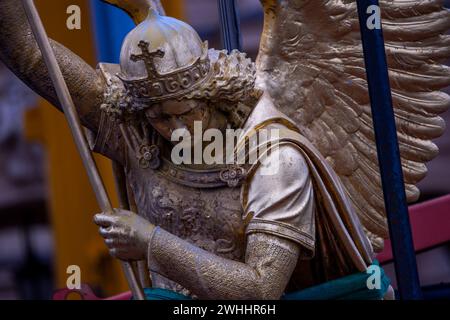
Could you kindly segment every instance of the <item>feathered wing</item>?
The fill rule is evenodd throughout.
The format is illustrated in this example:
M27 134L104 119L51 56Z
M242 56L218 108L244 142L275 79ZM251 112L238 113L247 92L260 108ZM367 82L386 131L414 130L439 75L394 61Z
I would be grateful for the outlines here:
M367 233L377 251L381 250L388 232L366 79L356 2L337 0L261 0L265 13L264 31L257 63L258 73L258 84L269 93L282 111L296 121L305 136L318 148L340 177ZM450 84L450 69L442 63L450 56L450 36L444 35L450 27L450 15L440 0L385 0L380 2L400 148L408 201L413 201L419 198L419 191L416 185L428 173L425 164L437 155L438 149L431 139L441 136L445 128L445 122L438 115L450 107L450 96L439 91Z
M147 17L150 8L157 10L160 14L164 15L164 10L160 0L101 0L101 1L109 4L119 8L125 11L133 20L137 24L141 23Z

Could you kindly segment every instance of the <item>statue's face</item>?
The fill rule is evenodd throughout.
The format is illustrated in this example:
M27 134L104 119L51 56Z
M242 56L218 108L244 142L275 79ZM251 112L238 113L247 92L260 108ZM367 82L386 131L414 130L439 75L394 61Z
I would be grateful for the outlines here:
M210 124L211 116L211 109L207 103L199 100L168 100L157 104L146 110L146 114L147 118L153 127L166 139L170 141L172 136L172 132L178 129L188 129L192 136L194 133L194 122L202 122L202 129L208 129Z

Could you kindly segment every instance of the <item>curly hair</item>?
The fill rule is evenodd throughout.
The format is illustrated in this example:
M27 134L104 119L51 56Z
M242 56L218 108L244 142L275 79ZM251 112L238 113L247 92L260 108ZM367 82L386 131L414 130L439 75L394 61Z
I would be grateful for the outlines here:
M256 79L256 67L254 62L244 54L234 49L229 55L226 50L220 50L210 49L208 53L211 64L211 70L212 74L206 83L185 95L182 99L204 99L212 102L214 106L226 114L229 120L234 127L239 127L246 119L259 99L262 93L255 85Z
M256 65L244 54L235 49L229 54L224 50L209 49L208 53L211 64L211 70L212 74L207 82L203 85L187 94L183 99L206 99L215 102L227 101L232 102L245 102L259 96L258 91L255 87L256 77Z
M192 99L205 100L210 101L212 106L225 113L230 122L233 127L238 127L243 124L261 96L262 92L255 87L256 79L256 67L254 62L244 54L235 49L229 54L224 50L209 49L208 54L211 65L210 75L202 85L181 97L177 100ZM124 111L128 114L136 114L140 109L133 108L133 102L120 81L115 76L105 92L104 102L101 107L105 112L119 116L124 115Z

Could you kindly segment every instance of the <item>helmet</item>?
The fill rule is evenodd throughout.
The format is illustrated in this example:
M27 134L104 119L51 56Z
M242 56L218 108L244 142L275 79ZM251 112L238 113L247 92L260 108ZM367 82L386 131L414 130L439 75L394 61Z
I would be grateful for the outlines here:
M198 87L207 80L210 72L210 61L208 55L208 43L203 43L195 30L187 24L174 18L159 15L155 10L151 9L146 19L128 34L124 41L121 51L120 64L121 72L119 76L133 102L133 108L146 108L153 102L174 98L179 98Z

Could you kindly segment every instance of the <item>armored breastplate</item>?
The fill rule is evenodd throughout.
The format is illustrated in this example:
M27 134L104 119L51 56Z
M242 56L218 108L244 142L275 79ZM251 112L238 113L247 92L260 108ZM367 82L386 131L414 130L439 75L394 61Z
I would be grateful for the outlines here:
M244 225L242 219L242 209L240 201L240 187L230 188L227 183L221 180L224 174L223 170L195 171L173 165L168 160L163 160L158 170L144 169L138 167L130 168L128 176L140 214L148 218L150 222L177 236L188 241L205 250L233 260L241 260L244 252Z
M240 200L240 187L234 178L240 174L232 169L194 170L176 166L167 160L162 160L158 169L143 169L138 160L130 163L127 169L128 180L133 191L139 214L146 217L150 222L202 249L226 258L241 261L243 260L245 250L244 223L242 219L242 208ZM177 291L184 294L190 294L186 290L171 281L156 274L152 274L153 285L159 287Z

